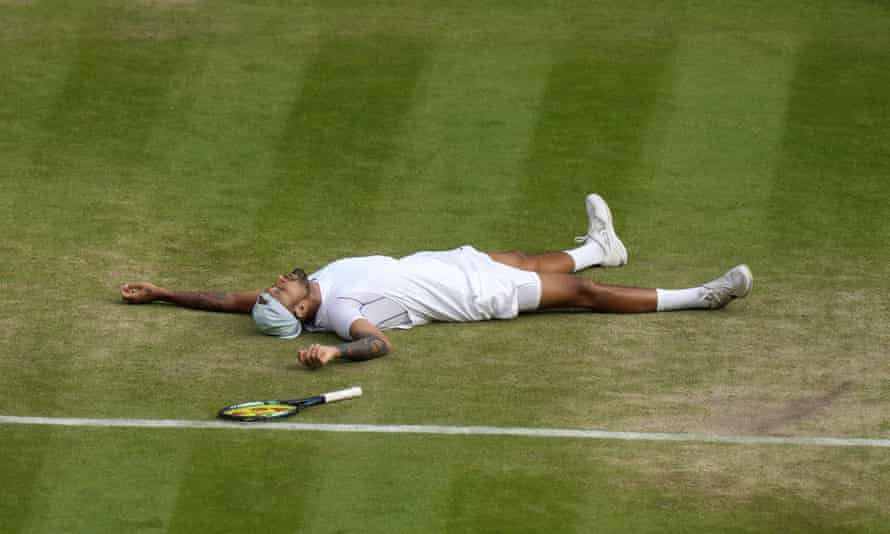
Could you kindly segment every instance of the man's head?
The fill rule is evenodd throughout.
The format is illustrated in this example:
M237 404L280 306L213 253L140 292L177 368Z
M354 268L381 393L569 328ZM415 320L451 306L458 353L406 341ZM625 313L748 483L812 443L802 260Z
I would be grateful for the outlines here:
M295 269L289 273L279 276L274 285L269 288L259 296L253 308L252 314L258 329L265 334L288 339L298 337L302 330L301 321L309 317L312 310L310 299L310 286L306 273L300 269Z

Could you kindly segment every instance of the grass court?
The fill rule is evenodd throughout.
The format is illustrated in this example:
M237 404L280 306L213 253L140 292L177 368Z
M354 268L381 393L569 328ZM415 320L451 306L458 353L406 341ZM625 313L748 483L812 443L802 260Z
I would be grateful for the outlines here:
M874 0L698 2L434 1L0 0L0 416L210 420L224 404L257 398L296 397L360 384L364 398L305 411L298 422L546 428L796 437L890 438L890 306L890 97L890 6ZM534 437L75 427L0 424L0 533L380 532L890 532L890 452L887 448L641 442ZM506 322L434 325L390 335L396 350L384 359L309 372L291 365L298 345L336 339L322 334L287 342L258 335L248 317L194 312L163 305L125 306L116 292L120 283L145 280L181 290L258 289L297 265L311 271L338 257L474 246L482 250L566 250L586 228L583 197L597 191L609 201L631 259L627 267L583 273L606 283L666 287L697 286L740 262L749 263L756 279L752 296L721 311L624 316L546 313Z

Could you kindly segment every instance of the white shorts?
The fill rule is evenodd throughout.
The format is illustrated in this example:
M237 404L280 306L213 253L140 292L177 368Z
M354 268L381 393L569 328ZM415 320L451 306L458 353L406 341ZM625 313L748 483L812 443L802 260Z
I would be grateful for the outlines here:
M510 319L516 317L519 312L535 310L540 305L541 291L541 281L537 273L518 269L495 261L489 256L470 246L463 246L456 249L442 252L421 252L402 259L402 261L425 261L433 259L457 268L466 275L469 293L466 297L472 304L471 320L502 319Z

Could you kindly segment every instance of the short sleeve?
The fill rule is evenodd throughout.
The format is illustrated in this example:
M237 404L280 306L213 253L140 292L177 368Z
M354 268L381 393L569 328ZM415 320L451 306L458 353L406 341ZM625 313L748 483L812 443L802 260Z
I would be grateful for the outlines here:
M364 318L361 312L361 303L353 299L341 298L335 298L331 304L328 311L328 317L331 329L340 337L345 340L352 340L350 333L350 329L353 322L358 319Z

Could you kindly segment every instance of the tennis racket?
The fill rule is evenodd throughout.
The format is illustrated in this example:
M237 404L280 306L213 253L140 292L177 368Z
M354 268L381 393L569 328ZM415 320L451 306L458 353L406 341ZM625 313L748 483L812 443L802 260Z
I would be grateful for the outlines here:
M223 408L218 412L218 417L225 419L248 422L270 420L288 417L297 413L306 407L359 397L363 393L360 387L350 388L301 399L285 400L273 400L244 402L230 405Z

